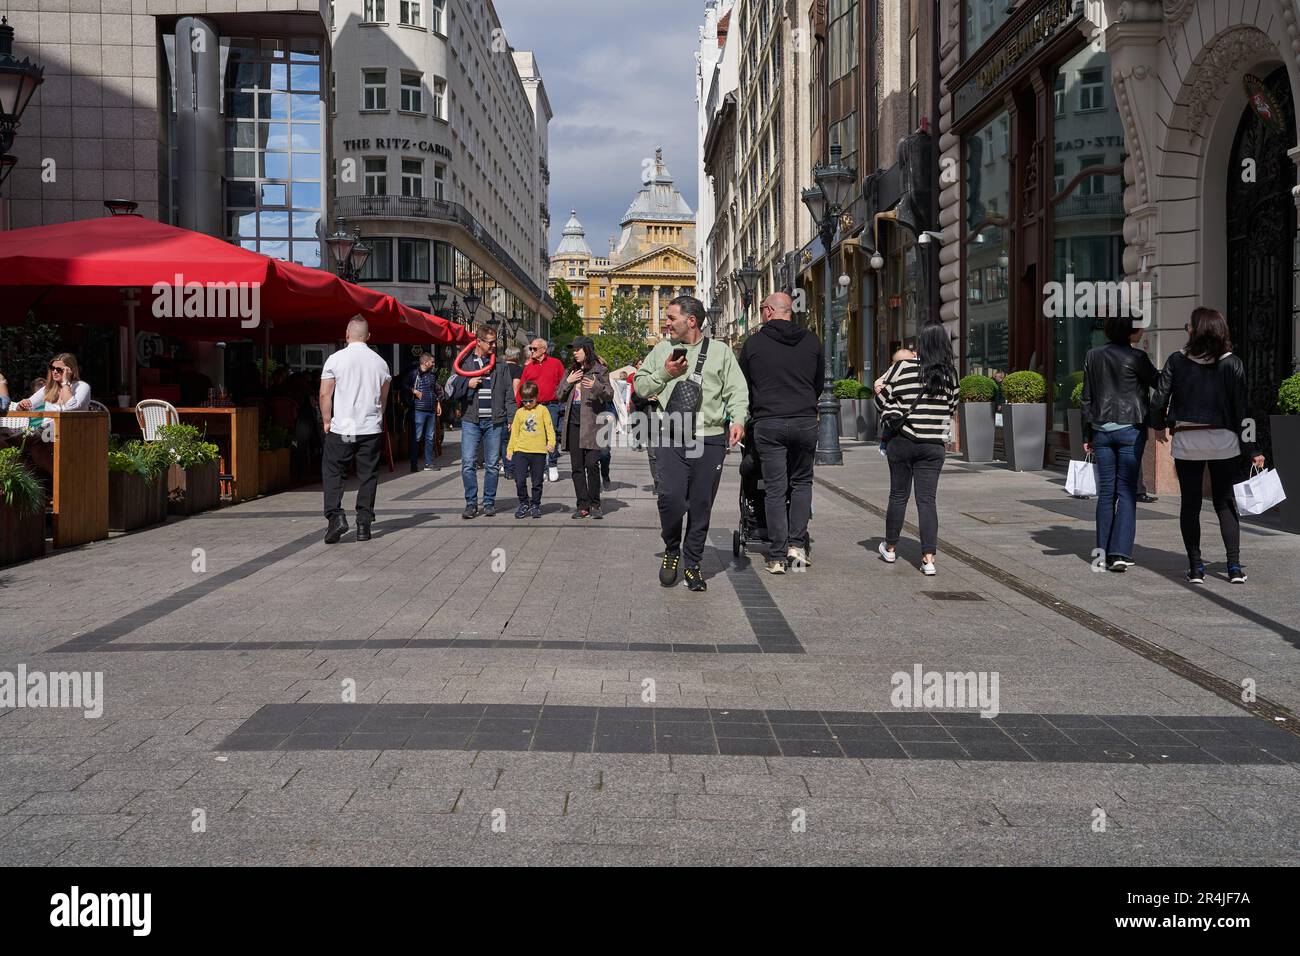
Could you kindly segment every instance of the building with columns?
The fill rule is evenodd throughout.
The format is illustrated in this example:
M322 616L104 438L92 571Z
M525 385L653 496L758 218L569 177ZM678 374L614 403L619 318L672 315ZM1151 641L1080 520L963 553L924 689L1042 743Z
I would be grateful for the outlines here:
M1295 102L1300 93L1300 38L1295 0L1105 0L1039 0L1008 9L993 0L941 0L940 200L942 318L960 330L964 372L1035 369L1048 379L1052 434L1049 461L1069 456L1065 414L1087 350L1102 340L1099 318L1049 316L1044 309L1048 281L1124 281L1144 283L1155 304L1144 343L1157 365L1186 343L1184 324L1193 308L1203 304L1223 311L1248 374L1251 411L1264 444L1279 381L1295 366L1300 328L1295 289L1300 280ZM1148 443L1147 486L1157 490L1174 487L1166 446Z
M613 297L622 295L637 300L650 337L657 337L668 305L676 296L696 294L695 215L676 186L664 162L662 149L656 149L653 169L648 168L642 185L620 222L621 234L617 240L611 239L609 257L593 256L575 209L567 222L560 245L550 260L550 285L561 279L569 286L588 334L598 334Z

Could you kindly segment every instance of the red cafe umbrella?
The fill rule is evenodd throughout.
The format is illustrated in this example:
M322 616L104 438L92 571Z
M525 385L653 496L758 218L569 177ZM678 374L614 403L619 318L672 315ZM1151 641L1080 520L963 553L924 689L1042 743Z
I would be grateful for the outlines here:
M349 283L328 272L267 257L206 235L131 215L115 216L0 232L0 324L19 324L33 308L41 322L70 322L127 325L184 338L220 339L249 337L277 342L328 342L342 339L346 322L357 316L368 320L374 343L466 343L471 337L463 327L401 304L389 295Z

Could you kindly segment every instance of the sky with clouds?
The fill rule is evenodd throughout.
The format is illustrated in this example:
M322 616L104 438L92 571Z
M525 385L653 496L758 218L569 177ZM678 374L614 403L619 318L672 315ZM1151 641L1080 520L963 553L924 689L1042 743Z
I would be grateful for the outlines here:
M548 250L556 249L571 208L576 208L594 254L606 254L608 237L619 233L619 222L639 187L643 160L662 145L665 163L692 210L697 208L696 153L695 54L704 13L703 0L493 0L509 44L535 53L554 115L549 127L551 237Z

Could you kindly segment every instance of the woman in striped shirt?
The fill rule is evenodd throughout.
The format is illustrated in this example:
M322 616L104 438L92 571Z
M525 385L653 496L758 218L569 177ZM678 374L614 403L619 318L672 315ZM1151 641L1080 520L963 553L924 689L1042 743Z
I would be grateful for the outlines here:
M876 403L879 410L882 434L891 435L884 444L891 472L891 488L887 512L885 540L878 546L882 559L889 563L896 562L896 546L902 531L908 501L915 485L923 557L920 567L925 575L935 575L938 523L936 497L939 475L945 459L945 443L951 439L951 421L958 402L958 376L953 357L952 344L946 327L939 322L925 326L917 337L917 358L895 362L876 386Z

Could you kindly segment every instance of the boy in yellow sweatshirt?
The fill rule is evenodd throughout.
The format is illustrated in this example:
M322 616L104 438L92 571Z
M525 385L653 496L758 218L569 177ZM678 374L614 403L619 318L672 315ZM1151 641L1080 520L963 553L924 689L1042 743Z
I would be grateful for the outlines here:
M551 415L547 408L538 404L538 387L536 381L524 381L520 387L520 397L523 404L515 414L505 455L507 461L513 462L519 502L515 517L519 519L529 515L533 518L541 518L542 484L549 453L553 453L556 447L556 436ZM532 479L532 495L529 499L527 482L530 474ZM514 462L516 454L519 460Z

